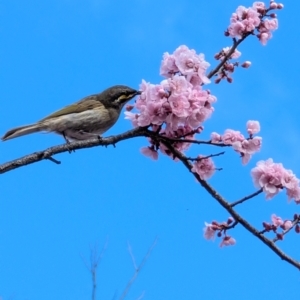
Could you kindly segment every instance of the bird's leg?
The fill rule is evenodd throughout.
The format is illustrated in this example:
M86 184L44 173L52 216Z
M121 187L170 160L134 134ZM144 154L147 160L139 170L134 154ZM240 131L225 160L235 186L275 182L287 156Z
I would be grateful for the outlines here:
M70 142L67 138L64 131L63 133L62 131L62 134L65 140L67 145L71 144L70 143ZM75 152L75 150L72 150L68 149L68 151L71 155L72 151Z

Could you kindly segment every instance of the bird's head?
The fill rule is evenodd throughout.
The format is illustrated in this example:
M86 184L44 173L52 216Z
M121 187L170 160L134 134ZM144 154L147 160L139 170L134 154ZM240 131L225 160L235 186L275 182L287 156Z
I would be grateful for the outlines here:
M121 85L115 85L103 91L100 95L101 101L102 101L108 106L113 106L122 108L126 103L137 95L141 95L141 91L138 91L127 86Z

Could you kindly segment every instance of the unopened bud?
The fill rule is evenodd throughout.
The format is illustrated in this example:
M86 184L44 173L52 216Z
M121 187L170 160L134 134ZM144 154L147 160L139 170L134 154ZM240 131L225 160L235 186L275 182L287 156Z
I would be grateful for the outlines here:
M129 104L125 106L127 107L126 108L125 107L126 111L131 111L134 107L135 106Z
M221 58L221 54L220 53L216 53L214 56L215 59L218 60Z
M204 129L204 127L203 126L199 126L196 130L196 133L201 133Z
M251 62L250 61L246 61L242 63L241 66L241 67L245 68L249 68L251 66Z
M225 64L224 68L225 67L227 71L232 72L234 71L234 65L231 63L227 64Z
M219 78L215 79L214 83L215 82L217 84L219 84L221 80L220 76Z
M278 4L275 2L273 2L270 4L270 8L273 9L277 9Z
M224 33L224 34L227 38L229 35L229 33L227 29Z
M275 13L271 13L270 16L272 18L277 18L277 15Z
M233 81L234 80L230 77L227 77L227 81L228 83L232 83Z
M276 234L276 235L279 240L283 240L283 235L279 233Z
M229 217L227 221L227 224L229 225L235 220L231 217Z
M220 233L219 231L217 234L218 237L221 237L222 235L221 231Z
M280 3L278 4L277 5L277 9L283 9L284 7L285 6L281 3Z
M272 225L268 223L264 222L263 223L263 228L264 226L265 230L270 231L272 229Z
M296 233L300 233L300 226L297 224L295 227L295 231Z

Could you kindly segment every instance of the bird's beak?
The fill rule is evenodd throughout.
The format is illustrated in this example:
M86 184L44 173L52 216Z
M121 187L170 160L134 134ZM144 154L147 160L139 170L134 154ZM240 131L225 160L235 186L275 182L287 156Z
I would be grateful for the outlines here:
M141 95L142 93L142 91L136 91L136 95Z

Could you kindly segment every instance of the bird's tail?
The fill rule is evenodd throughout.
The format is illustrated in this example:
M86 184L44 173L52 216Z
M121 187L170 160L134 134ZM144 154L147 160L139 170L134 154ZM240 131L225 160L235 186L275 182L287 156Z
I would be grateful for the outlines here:
M29 134L37 132L43 130L40 125L41 124L35 123L37 124L34 124L18 127L12 129L5 133L4 136L1 137L2 141L4 141L18 137Z

